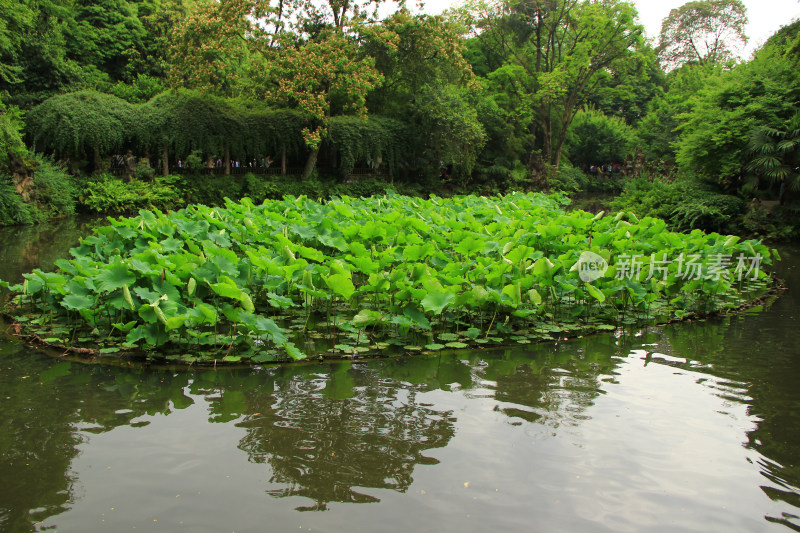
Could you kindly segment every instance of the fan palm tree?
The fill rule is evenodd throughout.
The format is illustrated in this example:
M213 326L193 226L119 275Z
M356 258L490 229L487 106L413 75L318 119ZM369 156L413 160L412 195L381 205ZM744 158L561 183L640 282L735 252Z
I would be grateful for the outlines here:
M798 111L787 124L785 130L763 127L754 131L750 141L750 148L754 155L747 167L758 176L763 176L771 182L780 185L779 198L779 203L783 205L785 189L796 191L800 189L800 111Z

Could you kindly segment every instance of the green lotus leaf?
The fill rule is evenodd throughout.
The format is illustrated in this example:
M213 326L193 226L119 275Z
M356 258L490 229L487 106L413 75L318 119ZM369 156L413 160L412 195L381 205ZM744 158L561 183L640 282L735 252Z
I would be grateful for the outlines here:
M128 270L127 266L121 263L116 263L108 265L94 277L93 281L100 292L108 292L119 289L127 285L130 286L136 282L136 276Z
M283 346L289 356L294 360L301 360L307 358L307 355L299 349L291 342L286 342Z
M336 295L341 297L346 300L349 300L355 292L355 287L350 277L343 274L336 274L325 277L324 280L326 284Z
M445 346L449 348L460 349L467 348L468 344L462 342L454 341L452 342L447 342Z
M356 315L355 315L351 321L354 326L361 327L374 325L385 320L385 314L378 311L363 309Z
M61 305L68 310L73 310L88 309L92 307L96 304L95 300L87 296L74 294L71 294L64 297L61 302Z
M437 315L441 314L445 308L454 302L456 298L455 293L447 292L438 291L434 292L429 292L421 302L422 307L424 308L426 312L431 312Z

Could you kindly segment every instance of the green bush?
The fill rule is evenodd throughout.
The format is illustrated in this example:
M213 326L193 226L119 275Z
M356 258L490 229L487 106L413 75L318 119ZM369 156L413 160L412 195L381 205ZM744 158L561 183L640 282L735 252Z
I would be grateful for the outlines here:
M366 197L385 193L389 189L398 191L398 187L380 179L365 177L361 179L342 182L340 178L333 176L320 176L316 173L304 180L296 176L270 175L256 175L249 173L243 175L226 176L191 174L178 177L177 186L188 203L216 206L223 205L225 197L236 201L245 196L259 204L266 199L280 200L285 196L306 196L312 199L327 199L334 196ZM404 191L408 191L408 187L399 187Z
M759 201L755 200L749 203L745 214L742 220L742 226L747 233L758 237L764 237L776 241L795 241L800 239L800 206L785 205L769 209Z
M10 178L4 177L0 177L0 226L32 224L38 221L42 218L34 205L24 203L20 195L12 184Z
M587 176L580 169L565 165L559 169L557 174L549 179L549 183L550 189L554 191L573 192L584 190L588 182Z
M254 202L259 203L263 201L270 194L275 194L274 187L270 187L271 183L266 180L251 173L247 173L244 178L245 182L245 196L251 198Z
M35 164L35 170L33 176L33 194L29 203L24 202L21 196L13 185L10 177L4 177L0 179L0 226L13 225L24 225L38 223L57 216L75 214L76 201L78 194L78 189L72 177L60 167L49 160L37 155L32 163L31 169Z
M62 215L74 215L79 189L73 177L62 168L43 156L36 156L38 165L34 173L34 183L37 201L47 217L52 217Z
M628 181L622 194L611 203L612 210L630 211L640 216L651 216L664 219L676 230L702 229L708 231L735 232L740 229L740 221L746 210L746 202L735 196L722 194L704 189L698 184L691 181L668 182L642 178Z
M86 185L80 199L83 206L88 210L100 213L111 213L115 214L134 213L141 209L156 209L166 210L180 207L183 203L179 192L174 185L174 179L169 179L158 178L152 183L137 181L126 183L120 179L109 175L101 175L93 178Z
M615 162L622 162L631 151L634 135L633 129L618 117L609 117L599 110L587 108L578 112L573 120L567 133L565 155L572 164L580 167L587 168L592 165L599 165Z
M223 205L223 198L238 199L245 195L246 177L237 175L230 176L193 174L187 174L180 177L176 183L187 203L214 206Z
M7 174L12 170L12 160L15 158L20 158L28 154L27 149L23 142L21 134L24 124L20 110L14 106L6 106L0 98L0 173Z

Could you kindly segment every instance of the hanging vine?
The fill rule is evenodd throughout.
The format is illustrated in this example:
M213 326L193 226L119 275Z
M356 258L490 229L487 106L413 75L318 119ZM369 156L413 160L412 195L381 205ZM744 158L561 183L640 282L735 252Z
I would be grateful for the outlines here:
M138 111L136 106L114 96L90 90L60 95L49 98L29 112L26 119L28 132L37 148L41 147L61 157L82 158L89 155L102 156L120 151L134 140L139 132Z
M404 168L404 157L408 152L408 129L405 123L392 119L381 117L372 117L365 119L354 116L338 116L330 119L329 141L339 153L340 157L339 172L343 177L349 175L359 161L372 162L376 167L381 163L389 167L394 175L398 173Z

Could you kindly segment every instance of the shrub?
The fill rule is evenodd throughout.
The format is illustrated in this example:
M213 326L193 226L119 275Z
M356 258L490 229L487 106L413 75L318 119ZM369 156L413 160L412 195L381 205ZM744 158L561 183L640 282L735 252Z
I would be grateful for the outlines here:
M24 203L22 198L12 184L10 178L4 177L0 177L0 226L24 224L31 224L36 222L41 218L38 212L33 205Z
M130 183L124 183L121 179L108 175L99 175L87 183L80 199L83 206L91 211L102 213L134 213L141 209L156 209L166 210L180 207L183 203L180 194L173 184L174 180L158 178L152 184L135 180Z
M577 168L565 165L560 168L557 174L549 179L550 189L554 191L575 192L585 189L588 182L587 176L581 170Z
M565 148L565 154L571 163L577 166L587 168L591 165L595 165L623 161L630 152L634 135L633 131L620 117L609 117L599 110L587 108L578 112L573 120L567 133L567 140Z
M34 173L34 185L36 192L36 197L40 207L48 217L63 215L71 215L75 214L76 201L80 191L73 177L64 169L43 156L36 156L38 165Z
M192 174L187 174L180 177L176 183L188 203L197 203L212 206L222 205L224 198L237 199L243 197L246 183L246 177Z
M701 229L709 231L735 231L746 209L746 203L740 198L703 189L700 185L691 181L679 181L671 183L640 178L627 183L622 194L612 202L611 207L616 210L630 211L640 216L651 216L664 219L674 228L678 230Z

